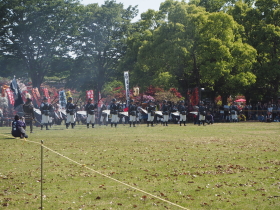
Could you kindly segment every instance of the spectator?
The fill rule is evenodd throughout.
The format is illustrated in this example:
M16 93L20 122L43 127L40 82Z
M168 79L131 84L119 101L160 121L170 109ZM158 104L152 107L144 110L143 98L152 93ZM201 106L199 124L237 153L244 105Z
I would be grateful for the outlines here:
M28 135L26 135L25 127L26 127L25 123L19 120L20 119L18 115L15 115L14 120L12 123L12 134L14 137L27 138L28 138Z
M274 122L280 122L280 115L278 113L274 119Z
M206 118L206 122L209 126L210 123L212 125L214 122L213 115L209 112L207 112Z

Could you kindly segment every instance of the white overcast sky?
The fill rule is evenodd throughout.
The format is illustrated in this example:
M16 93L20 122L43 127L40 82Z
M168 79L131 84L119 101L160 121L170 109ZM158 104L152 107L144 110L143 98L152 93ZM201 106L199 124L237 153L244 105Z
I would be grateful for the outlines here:
M140 14L147 11L148 9L152 9L158 11L161 3L165 1L166 0L116 0L117 3L122 3L124 4L124 8L126 8L130 5L134 6L138 5L138 9L139 11L138 15L135 19L134 21L138 21L140 18ZM104 4L105 0L80 0L81 3L85 5L94 3L98 3L100 5Z

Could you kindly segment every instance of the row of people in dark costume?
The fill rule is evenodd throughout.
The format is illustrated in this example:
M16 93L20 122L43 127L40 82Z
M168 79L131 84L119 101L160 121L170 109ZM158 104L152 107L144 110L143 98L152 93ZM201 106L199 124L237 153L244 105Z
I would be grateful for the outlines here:
M139 119L139 112L143 112L143 114L147 114L147 126L154 126L155 121L160 118L161 122L164 126L168 126L168 122L170 121L170 116L172 112L177 112L177 117L181 127L182 125L186 126L188 112L188 108L185 104L184 101L180 101L179 105L175 107L170 103L164 100L160 109L156 105L154 101L149 101L144 109L135 104L134 100L130 100L128 108L128 115L130 127L132 126L135 127L136 123ZM123 113L123 108L120 104L116 103L116 99L113 99L109 107L109 113L107 106L101 107L100 122L107 121L108 115L112 116L111 117L111 127L115 126L116 127L119 122L120 118L124 118L125 116ZM42 101L40 108L42 119L40 124L42 130L44 126L49 130L50 123L51 113L54 113L54 109L52 105L47 102L47 98L45 96ZM73 98L69 97L67 101L66 108L65 122L67 130L70 125L74 128L76 121L76 104L73 104ZM88 129L90 124L93 129L97 118L95 118L98 107L96 103L94 104L92 99L89 99L85 107L86 115L86 124ZM30 132L33 133L33 121L35 118L34 111L34 107L30 98L27 98L27 100L23 107L25 122L26 124L30 125ZM199 126L202 122L203 126L206 120L207 120L205 107L201 104L198 111L199 121ZM61 117L57 117L58 113L56 112L55 118L60 118L62 121ZM163 114L157 114L156 111L161 111ZM208 120L213 123L213 119Z

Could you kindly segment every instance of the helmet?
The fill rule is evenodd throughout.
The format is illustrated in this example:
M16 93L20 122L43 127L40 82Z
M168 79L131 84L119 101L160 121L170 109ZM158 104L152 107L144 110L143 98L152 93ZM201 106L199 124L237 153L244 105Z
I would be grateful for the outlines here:
M184 103L183 99L182 101L181 99L180 103Z
M116 99L114 98L113 97L112 102L116 102Z
M167 103L167 101L165 100L163 100L163 103Z
M47 97L43 97L43 100L48 100Z
M90 98L87 100L91 101L94 99Z
M68 97L68 101L73 100L73 98L72 97Z

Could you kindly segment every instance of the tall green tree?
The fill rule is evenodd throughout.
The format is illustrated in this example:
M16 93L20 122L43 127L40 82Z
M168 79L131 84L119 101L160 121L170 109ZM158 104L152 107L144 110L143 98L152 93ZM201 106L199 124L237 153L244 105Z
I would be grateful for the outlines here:
M4 12L4 24L1 24L0 32L1 48L1 54L5 57L13 58L21 62L24 68L28 73L31 78L33 87L39 87L50 70L53 58L67 56L70 46L76 41L76 37L79 32L78 29L80 24L79 19L79 9L80 5L78 1L74 0L55 0L51 1L47 0L1 0L1 11ZM22 69L18 69L19 73Z
M154 30L150 30L149 34L150 38L144 41L139 49L138 56L138 62L142 70L157 77L163 74L171 75L177 81L182 81L186 85L182 87L202 87L210 89L215 93L223 95L224 102L230 94L236 94L242 90L242 87L247 86L255 82L255 77L251 72L251 67L255 59L256 52L252 47L247 44L243 43L240 35L242 28L234 21L232 17L222 12L214 13L208 13L201 7L190 4L168 0L162 6L169 16L167 22Z
M257 51L257 61L255 64L253 69L254 73L257 77L257 82L249 88L247 90L246 94L248 98L253 96L252 100L262 100L267 101L273 99L277 101L279 93L280 77L280 4L279 0L256 0L254 7L246 4L242 1L238 2L229 12L239 24L243 26L245 30L243 36L247 43L253 46Z
M79 37L80 41L74 46L75 54L77 55L75 68L73 68L71 74L68 79L67 85L70 87L74 87L78 85L78 88L83 89L93 89L97 91L101 91L103 86L108 82L115 80L119 76L123 75L118 73L117 69L120 59L126 52L126 38L130 35L131 31L132 19L136 16L138 11L136 7L129 6L128 8L124 8L123 4L112 1L105 1L103 5L99 6L98 4L91 4L84 7L84 21L81 30L81 36Z

